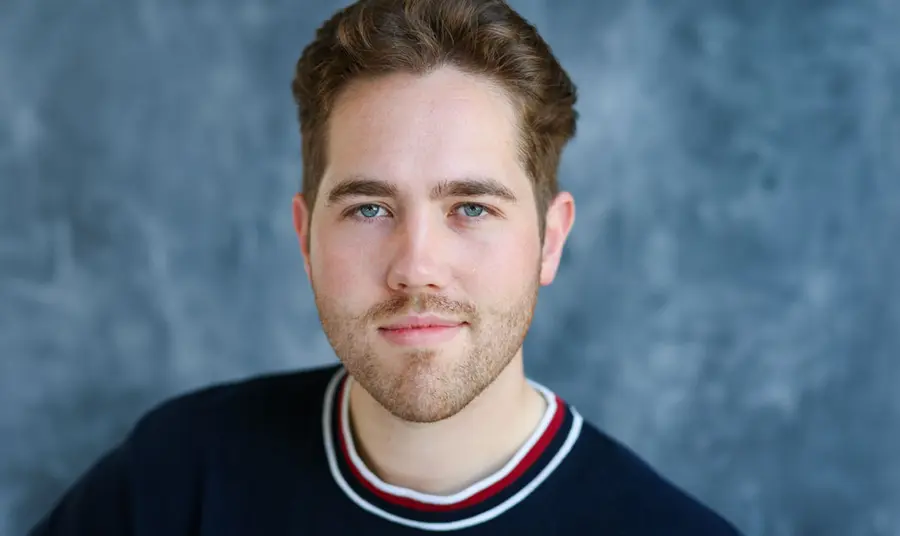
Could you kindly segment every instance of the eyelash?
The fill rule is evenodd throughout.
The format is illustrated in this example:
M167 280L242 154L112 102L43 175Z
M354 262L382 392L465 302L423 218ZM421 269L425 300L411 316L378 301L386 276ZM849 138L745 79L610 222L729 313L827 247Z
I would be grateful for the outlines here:
M377 207L387 212L390 212L383 206L376 203L364 203L352 207L344 213L344 217L353 219L362 223L370 224L381 218L377 216L376 217L366 218L359 215L358 212L362 207ZM479 207L483 209L482 215L473 217L464 217L468 222L477 223L489 216L496 216L497 212L493 209L485 205L478 203L467 202L454 205L450 213L455 212L461 208L468 206Z

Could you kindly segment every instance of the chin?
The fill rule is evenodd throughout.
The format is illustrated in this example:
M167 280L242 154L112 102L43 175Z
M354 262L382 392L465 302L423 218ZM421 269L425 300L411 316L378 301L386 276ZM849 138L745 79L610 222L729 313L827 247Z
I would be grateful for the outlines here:
M460 378L455 377L452 369L437 363L435 355L416 355L401 364L386 374L387 383L372 386L372 395L388 412L405 421L419 423L431 423L444 420L462 411L475 396L475 392L468 392L467 385L460 383Z
M410 396L391 400L387 406L383 404L386 410L396 417L407 422L425 424L440 422L456 415L466 407L469 403L451 403L452 397L448 399L428 393L417 393Z

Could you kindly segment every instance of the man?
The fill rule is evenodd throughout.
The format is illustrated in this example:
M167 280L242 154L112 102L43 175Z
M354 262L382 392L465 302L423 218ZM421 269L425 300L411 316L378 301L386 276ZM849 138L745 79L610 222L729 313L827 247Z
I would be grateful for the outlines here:
M575 215L573 196L558 189L556 175L560 154L575 131L575 87L535 30L501 0L360 0L324 24L299 60L292 89L299 108L303 153L303 188L293 201L294 222L323 327L341 365L212 387L165 403L143 418L124 442L97 463L34 531L33 535L400 535L433 531L473 535L503 534L737 535L733 526L659 476L626 448L587 423L558 396L525 378L522 349L540 286L552 283Z

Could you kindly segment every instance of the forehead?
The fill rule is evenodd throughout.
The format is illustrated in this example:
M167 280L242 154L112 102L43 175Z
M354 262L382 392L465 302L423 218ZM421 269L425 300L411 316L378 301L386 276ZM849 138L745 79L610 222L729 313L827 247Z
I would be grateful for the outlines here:
M436 182L470 176L492 177L517 191L530 186L518 155L518 129L515 109L504 91L485 78L467 74L451 68L443 68L424 76L397 74L355 83L338 99L329 122L327 164L321 190L349 175L365 175L391 181L402 189L429 188Z

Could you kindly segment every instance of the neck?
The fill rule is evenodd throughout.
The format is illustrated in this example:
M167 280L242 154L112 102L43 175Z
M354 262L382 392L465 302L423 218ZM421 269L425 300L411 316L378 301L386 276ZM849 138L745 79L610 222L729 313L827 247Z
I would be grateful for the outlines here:
M354 382L350 384L350 420L358 453L371 471L387 483L425 493L437 495L449 495L460 491L502 468L536 429L546 409L546 400L526 381L521 350L495 381L463 410L452 417L436 423L423 424L404 421L391 414Z

